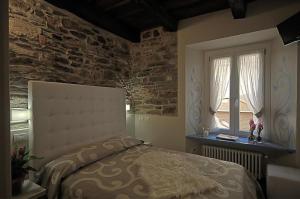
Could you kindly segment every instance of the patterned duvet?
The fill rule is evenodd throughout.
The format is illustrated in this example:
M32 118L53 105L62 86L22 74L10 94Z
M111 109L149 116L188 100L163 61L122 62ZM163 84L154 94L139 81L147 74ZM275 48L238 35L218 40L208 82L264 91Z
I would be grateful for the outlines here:
M168 154L175 154L179 157L181 161L198 168L201 175L206 179L209 178L217 185L212 189L197 193L186 193L183 195L168 196L167 198L202 199L219 199L223 198L232 199L253 199L257 198L257 185L247 174L242 166L236 164L196 155L166 150L145 145L141 141L128 137L116 137L108 140L99 142L83 147L68 154L62 156L45 165L43 173L40 180L43 187L47 188L47 195L49 199L59 198L66 199L128 199L151 198L165 198L163 197L153 197L152 191L153 185L146 182L144 178L140 174L141 167L136 160L142 156L151 152L157 152L162 151Z

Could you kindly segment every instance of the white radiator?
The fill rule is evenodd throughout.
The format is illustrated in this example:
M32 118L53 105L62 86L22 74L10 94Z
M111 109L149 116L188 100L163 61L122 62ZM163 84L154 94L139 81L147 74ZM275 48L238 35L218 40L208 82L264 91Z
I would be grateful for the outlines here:
M207 145L203 145L202 150L202 155L209 157L232 162L239 164L243 166L257 179L261 179L262 175L262 159L263 155L259 153L244 151L219 147L211 146Z

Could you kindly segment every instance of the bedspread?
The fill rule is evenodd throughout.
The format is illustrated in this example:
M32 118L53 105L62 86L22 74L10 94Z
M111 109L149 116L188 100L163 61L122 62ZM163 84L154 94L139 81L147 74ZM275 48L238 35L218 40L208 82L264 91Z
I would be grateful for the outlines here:
M48 191L48 198L79 199L119 199L162 198L207 199L219 199L223 198L232 199L253 199L257 198L255 182L250 178L243 167L237 164L205 157L197 155L174 151L143 145L141 141L132 138L124 137L112 139L81 148L81 149L65 155L47 164L42 178L42 186L46 187ZM154 185L150 183L141 174L141 163L139 163L140 158L152 152L163 152L167 154L176 154L179 158L181 162L186 162L181 165L192 165L193 168L198 168L197 175L203 176L203 179L210 179L209 181L214 183L214 187L197 192L185 193L181 195L177 193L172 196L164 197L162 196L156 197L152 194Z

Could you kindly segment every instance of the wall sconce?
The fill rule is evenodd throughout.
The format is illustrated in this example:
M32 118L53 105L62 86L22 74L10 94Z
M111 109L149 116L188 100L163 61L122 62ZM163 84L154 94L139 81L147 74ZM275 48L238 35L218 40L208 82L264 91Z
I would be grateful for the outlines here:
M29 119L29 110L24 108L12 108L11 111L11 123L20 123L27 122Z
M126 104L126 110L127 112L130 111L130 104Z

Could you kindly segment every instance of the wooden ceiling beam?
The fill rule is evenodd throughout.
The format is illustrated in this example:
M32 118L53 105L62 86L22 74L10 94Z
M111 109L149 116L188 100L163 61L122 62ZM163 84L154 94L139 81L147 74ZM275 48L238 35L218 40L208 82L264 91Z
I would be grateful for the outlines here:
M144 10L140 7L134 3L133 4L132 0L128 0L129 2L125 4L122 4L114 5L114 7L105 7L103 8L108 15L110 15L114 16L119 19L122 19L126 21L126 18L133 15L137 15L144 12Z
M246 16L247 5L247 1L245 0L228 0L229 5L231 9L232 14L234 19L238 19L245 18Z
M144 9L148 11L149 13L153 14L166 29L166 30L171 31L176 31L177 29L178 21L168 14L168 12L160 5L155 1L153 0L131 0L135 3L140 6Z
M199 1L191 3L190 4L182 5L179 7L174 9L170 9L169 12L178 17L179 20L196 16L211 12L212 12L228 8L228 4L227 1L224 1L216 0L220 2L216 3L216 2L211 0L205 1Z
M127 25L116 19L112 16L107 15L104 11L100 10L99 9L98 7L88 3L84 1L72 0L45 0L52 4L56 6L67 10L73 13L82 18L87 19L92 23L104 29L117 35L133 42L139 42L140 40L140 31Z
M126 0L119 2L106 7L105 10L105 11L109 11L123 6L128 4L132 1L130 0Z

